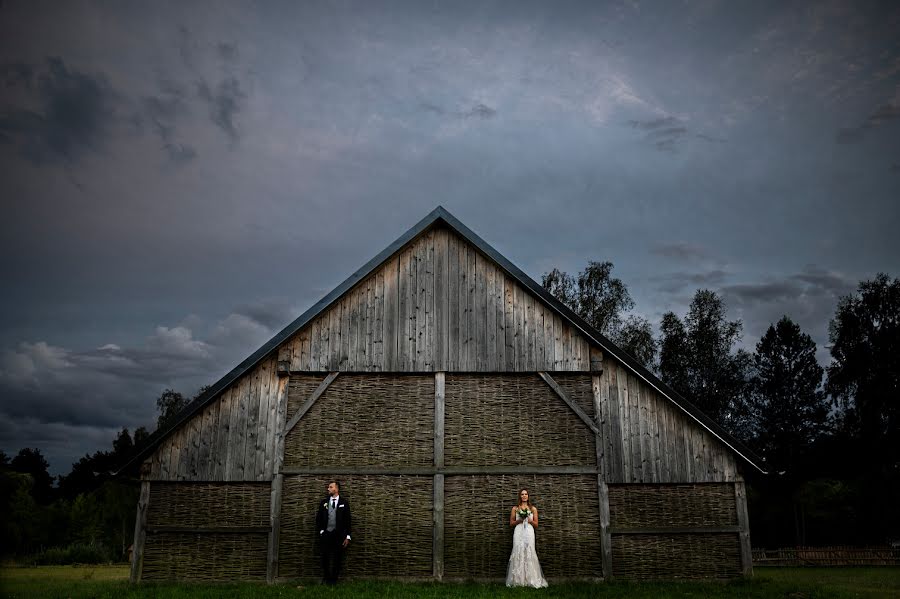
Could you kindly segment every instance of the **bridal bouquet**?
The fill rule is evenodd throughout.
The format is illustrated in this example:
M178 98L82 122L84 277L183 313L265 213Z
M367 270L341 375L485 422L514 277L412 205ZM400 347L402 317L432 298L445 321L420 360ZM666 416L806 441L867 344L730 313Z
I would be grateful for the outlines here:
M528 516L529 516L533 513L529 510L521 508L517 510L517 516L523 520L526 520Z

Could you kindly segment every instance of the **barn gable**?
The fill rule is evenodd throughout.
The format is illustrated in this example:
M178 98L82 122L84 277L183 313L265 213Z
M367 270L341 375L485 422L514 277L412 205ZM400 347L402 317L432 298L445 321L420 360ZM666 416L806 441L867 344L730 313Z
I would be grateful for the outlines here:
M317 500L325 477L339 476L354 502L354 548L347 565L356 577L403 571L407 576L492 577L499 575L510 538L503 517L512 490L528 485L541 500L543 563L549 577L734 576L749 572L749 530L741 469L747 463L759 468L757 459L713 422L598 333L448 213L438 208L187 407L169 430L155 433L149 445L131 461L144 463L132 578L293 578L310 576L316 569L310 503ZM197 551L198 534L209 543L218 560L213 569ZM468 510L467 524L443 514ZM220 520L196 511L221 511ZM580 514L569 519L574 499Z

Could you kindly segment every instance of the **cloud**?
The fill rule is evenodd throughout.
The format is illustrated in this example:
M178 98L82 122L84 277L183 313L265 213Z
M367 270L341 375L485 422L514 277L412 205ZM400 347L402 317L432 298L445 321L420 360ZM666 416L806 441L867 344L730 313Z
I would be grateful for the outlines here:
M463 110L447 110L436 104L429 102L421 102L419 105L422 110L441 116L448 116L461 119L479 118L482 119L490 119L496 116L497 110L481 102L475 103L471 108Z
M691 261L706 259L711 257L709 251L705 248L699 245L688 242L673 242L675 243L659 244L652 247L650 251L653 254L678 260Z
M683 125L682 121L672 116L667 116L648 120L629 120L629 125L633 128L645 132L645 141L651 143L658 151L675 153L680 143L688 133L688 128Z
M840 144L848 144L860 142L864 139L869 132L888 123L900 118L900 102L893 102L882 105L871 114L859 125L855 127L839 129L836 135L836 142Z
M297 309L286 300L281 298L262 300L249 304L239 305L234 311L236 314L244 316L269 329L276 330L282 328L298 316Z
M674 294L684 289L689 286L704 287L711 287L719 285L727 278L728 274L726 271L719 269L715 269L704 272L677 272L664 275L651 276L650 280L656 282L658 291L665 293Z
M240 81L232 76L220 82L214 89L204 80L197 83L198 96L207 103L211 120L234 141L238 141L239 135L236 118L241 109L247 96L241 87Z
M0 116L0 140L17 145L22 156L36 164L55 162L74 162L84 153L101 151L116 129L129 121L127 103L102 74L92 75L67 66L62 58L48 58L39 72L26 65L14 65L4 70L4 80L7 86L21 86L26 92L27 104L4 107Z

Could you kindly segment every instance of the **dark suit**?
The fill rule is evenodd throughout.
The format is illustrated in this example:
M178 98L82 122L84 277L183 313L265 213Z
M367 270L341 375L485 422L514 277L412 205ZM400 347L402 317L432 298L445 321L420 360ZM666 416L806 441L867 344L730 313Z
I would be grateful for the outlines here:
M335 527L333 531L327 531L328 519L328 506L332 498L327 496L319 502L316 518L316 534L320 541L323 576L326 583L332 584L336 583L340 573L344 552L343 542L351 533L351 517L350 504L344 496L339 496L335 513Z

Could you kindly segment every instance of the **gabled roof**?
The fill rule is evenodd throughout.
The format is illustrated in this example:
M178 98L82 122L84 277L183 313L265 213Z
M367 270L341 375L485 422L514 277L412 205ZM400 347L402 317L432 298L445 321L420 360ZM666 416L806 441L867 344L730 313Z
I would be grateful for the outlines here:
M236 380L278 349L281 344L290 338L359 282L364 279L397 252L431 227L442 223L497 263L506 273L541 299L544 304L555 311L607 354L612 355L646 383L655 389L738 455L761 472L766 473L760 458L686 399L660 380L655 375L555 298L550 293L442 207L440 205L315 304L184 408L167 427L155 431L140 450L136 452L118 472L127 470L139 463L162 443L169 435L215 399Z

